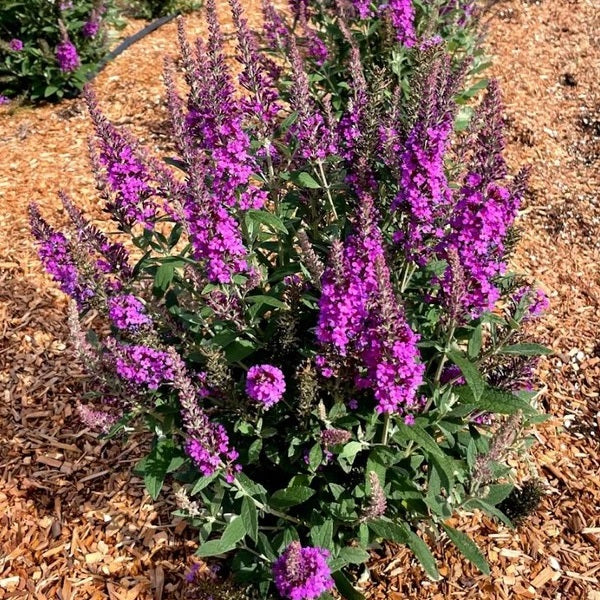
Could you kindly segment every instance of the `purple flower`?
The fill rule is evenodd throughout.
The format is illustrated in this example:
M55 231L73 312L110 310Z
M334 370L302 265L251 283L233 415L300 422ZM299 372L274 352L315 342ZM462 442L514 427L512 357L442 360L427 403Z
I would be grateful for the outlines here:
M263 24L263 37L266 41L268 46L271 50L285 49L289 35L289 32L284 20L277 9L273 5L272 0L262 0Z
M330 263L322 278L322 293L319 303L319 313L316 335L318 341L337 357L357 358L362 368L355 382L359 387L372 390L380 412L397 412L415 406L417 389L423 381L424 365L419 362L418 337L411 329L391 287L389 270L386 264L382 236L371 196L360 197L358 213L353 232L344 243L334 243L331 250Z
M141 301L133 295L129 294L125 294L109 298L108 303L110 319L117 328L123 330L136 330L143 326L150 325L152 322L146 311L145 307Z
M449 365L443 369L440 379L440 383L443 385L453 382L453 385L465 385L466 381L462 375L460 368L456 365Z
M290 600L314 600L327 591L333 588L334 584L327 561L331 554L326 549L315 547L302 547L299 541L293 541L273 565L273 573L275 584L280 595Z
M200 374L200 388L195 384L188 374L185 364L174 349L170 347L168 355L172 365L173 377L173 388L178 391L181 408L181 414L184 428L187 435L185 450L201 473L205 476L211 475L220 468L224 469L226 480L231 483L235 474L242 468L234 462L238 457L238 452L230 446L227 433L223 426L217 423L211 422L208 416L200 407L198 400L207 397L207 391L204 385L205 374Z
M191 166L190 179L190 194L186 197L183 207L183 215L187 225L195 259L205 261L206 274L209 281L221 283L230 283L234 274L248 271L248 265L246 261L247 250L243 244L241 233L238 222L223 204L220 196L216 194L214 189L209 189L205 184L205 175L198 164Z
M74 256L74 250L71 244L64 234L55 230L42 218L36 205L31 204L29 208L31 229L38 246L38 254L45 269L59 285L61 290L73 298L80 309L84 308L88 302L95 294L94 284L83 277Z
M444 161L454 120L455 104L453 100L454 80L451 75L449 62L445 60L434 65L426 81L417 120L404 143L400 143L393 127L383 131L384 141L390 157L399 156L400 160L397 167L399 171L398 193L392 204L392 210L401 210L406 216L404 228L396 233L394 240L401 245L407 258L423 266L430 258L435 243L443 237L443 227L447 222L453 199L446 175Z
M100 26L100 22L98 18L92 18L86 22L83 26L81 31L83 36L87 38L94 38L98 33Z
M370 18L373 14L371 7L371 0L352 0L352 4L357 12L360 19L364 20Z
M317 66L321 66L329 59L329 51L326 45L315 30L306 26L304 33L306 40L308 54L314 61Z
M322 276L322 293L319 305L319 315L316 333L317 340L322 344L331 344L339 356L346 356L349 350L363 332L369 316L369 303L377 292L377 276L375 268L375 261L384 254L382 235L376 224L372 198L365 196L360 201L360 215L353 232L344 243L337 242L332 245L329 265Z
M234 450L230 450L228 436L223 426L217 423L211 423L205 413L202 413L203 416L202 423L196 421L195 426L196 432L194 437L190 437L185 444L185 450L188 455L193 461L198 470L205 476L211 475L223 465L222 454L227 461L235 460L239 454Z
M24 46L22 41L18 39L14 38L9 42L9 46L12 51L15 52L20 52L23 48Z
M327 448L333 446L347 443L351 438L352 436L350 432L346 430L333 428L329 428L321 431L321 441L324 447Z
M248 370L246 384L246 393L252 399L263 404L266 410L281 400L286 388L284 376L280 369L271 365L265 364L263 365L255 365Z
M56 48L55 55L61 71L65 73L75 71L80 65L80 59L76 47L69 39L64 39Z
M513 295L511 299L516 308L524 299L527 306L526 312L524 318L526 320L539 317L547 310L550 304L548 297L544 291L540 287L534 291L530 286L524 286L516 291Z
M119 288L122 284L122 279L129 279L133 273L129 263L129 254L121 243L109 241L106 235L84 217L83 213L76 207L66 193L59 191L59 196L68 215L76 228L78 241L83 244L91 255L97 254L99 257L96 263L97 268L104 274L110 274L118 278L110 284Z
M462 317L467 315L475 319L485 311L492 310L500 295L499 291L494 282L495 278L504 273L506 266L504 255L504 240L516 216L520 200L506 188L495 183L491 183L484 189L480 189L481 177L476 174L470 174L461 190L450 221L451 230L441 244L442 256L448 257L452 251L457 256L462 272L461 277L465 289L462 295ZM442 279L442 289L446 297L451 297L454 279L453 269L448 268Z
M105 411L100 411L92 409L85 405L80 405L77 407L79 416L84 425L91 429L105 434L109 432L111 428L118 420L118 416Z
M12 100L8 97L4 95L0 95L0 106L9 104L11 101Z
M369 498L369 503L363 510L361 517L361 522L366 522L384 515L387 507L387 500L379 478L376 473L371 471L368 475L370 489ZM408 415L405 419L405 424L407 417L413 415Z
M107 344L108 349L115 357L115 369L118 375L127 381L140 386L146 385L149 389L155 390L168 381L172 381L174 376L174 365L173 360L169 353L146 346L140 345L122 345L111 339Z
M158 209L152 198L159 192L147 164L140 157L138 147L127 135L117 130L101 113L92 94L87 91L86 99L95 129L98 150L98 165L105 170L102 176L108 189L112 192L112 197L105 207L121 225L128 228L139 222L147 228L153 228Z
M414 24L415 12L412 0L388 0L386 12L396 33L396 37L400 44L409 47L414 45L416 41L416 36Z
M292 78L293 82L291 103L293 108L299 115L288 131L298 143L300 156L307 160L321 161L337 152L337 142L335 132L331 125L315 104L310 92L308 77L294 38L290 37L290 55L292 66Z

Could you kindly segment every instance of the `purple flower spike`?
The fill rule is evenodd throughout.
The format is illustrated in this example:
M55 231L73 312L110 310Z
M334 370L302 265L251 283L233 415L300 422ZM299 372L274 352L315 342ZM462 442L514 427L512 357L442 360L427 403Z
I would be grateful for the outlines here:
M31 229L38 246L38 254L45 269L60 286L60 289L75 300L79 309L83 309L91 298L96 294L91 282L87 281L82 277L73 253L73 248L64 234L55 230L42 218L36 205L31 204L29 208Z
M284 376L280 369L271 365L266 364L264 365L256 365L250 368L247 375L246 392L250 398L263 404L266 410L281 400L286 388Z
M66 39L57 45L55 54L60 70L65 73L75 71L80 65L80 59L75 45L70 40Z
M298 541L293 541L275 562L273 566L273 573L276 586L281 596L289 600L314 600L327 591L333 588L334 582L331 576L331 571L327 563L330 554L326 549L315 547L302 547Z
M414 24L415 12L412 0L388 0L387 12L396 33L396 37L400 44L409 47L414 45L416 41L416 36Z
M146 386L150 389L155 390L165 383L174 379L174 366L173 361L169 353L141 345L121 345L111 338L107 343L108 350L115 356L115 369L118 375L125 380L137 385Z
M10 49L14 52L18 52L22 51L24 46L22 41L18 39L15 38L10 41L9 44Z
M96 18L92 18L84 24L81 31L83 36L87 38L94 38L98 34L100 26L100 21Z
M108 300L109 316L114 325L119 329L124 330L130 330L134 331L140 328L151 324L152 322L150 318L146 313L145 307L139 299L133 295L129 294L125 294L113 297Z

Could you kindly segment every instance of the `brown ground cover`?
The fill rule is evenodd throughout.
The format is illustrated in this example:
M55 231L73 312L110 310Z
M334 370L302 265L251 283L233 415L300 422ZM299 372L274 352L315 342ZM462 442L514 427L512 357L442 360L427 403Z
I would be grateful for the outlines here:
M511 531L478 514L463 517L461 526L473 535L493 565L491 578L480 575L442 541L434 548L445 579L437 583L429 582L407 549L394 549L373 559L368 596L379 599L424 598L539 598L600 599L600 266L600 90L597 85L600 72L600 10L596 0L508 0L500 3L489 16L488 48L494 59L493 75L499 78L505 95L509 162L514 169L526 162L533 166L531 186L522 216L523 237L516 256L517 267L544 285L553 300L550 312L530 333L557 353L542 364L543 406L554 417L536 431L537 443L524 473L538 475L547 487L541 510L518 531ZM116 443L102 443L80 424L73 410L85 387L85 377L70 348L64 319L65 299L41 271L29 238L25 206L32 200L39 203L44 214L60 215L56 192L64 187L92 214L101 219L85 150L90 127L80 99L53 106L0 112L0 598L139 599L183 597L183 577L195 548L193 533L170 515L172 500L168 493L153 503L131 470L143 450L144 440L135 438L125 450ZM173 22L138 43L108 66L94 84L102 106L116 123L126 125L157 155L169 148L160 74L163 54L176 52ZM200 18L189 18L190 34L201 32Z

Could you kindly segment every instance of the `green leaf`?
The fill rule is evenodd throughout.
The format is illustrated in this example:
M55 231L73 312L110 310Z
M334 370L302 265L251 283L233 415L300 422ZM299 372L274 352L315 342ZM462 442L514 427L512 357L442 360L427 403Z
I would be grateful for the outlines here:
M166 474L171 470L172 461L176 458L179 453L173 441L165 438L159 440L150 453L143 461L143 467L140 467L144 474L144 480L146 488L151 497L156 500L162 488Z
M289 307L283 302L274 296L262 295L255 295L253 296L248 296L244 299L249 303L262 305L263 304L271 306L278 308L286 309Z
M476 566L480 571L486 575L490 575L490 568L485 558L478 547L468 535L447 525L442 523L442 527L450 539L466 558Z
M49 85L45 88L44 93L44 97L47 98L52 95L56 93L59 89L57 86L53 85Z
M455 471L458 471L458 466L455 461L446 455L433 437L417 424L408 426L400 422L396 424L397 430L393 437L394 441L402 442L406 440L412 440L433 457L435 457L439 466L449 480L453 479Z
M478 509L497 519L509 527L509 528L514 529L514 525L510 520L504 513L494 506L481 499L473 498L475 499L471 499L464 504L464 507L468 509Z
M363 548L350 546L346 546L341 549L339 553L339 558L343 560L347 564L362 564L369 560L369 553L365 550Z
M167 290L173 279L174 275L174 267L172 264L164 263L159 266L157 270L155 275L154 282L155 287L163 292Z
M339 458L343 458L348 460L352 462L357 454L363 449L362 443L357 441L351 441L344 446L340 454L339 453Z
M314 189L320 189L321 185L307 172L300 172L292 177L292 180L298 185L305 188Z
M258 438L252 443L248 449L248 463L251 464L258 462L259 457L262 449L263 442L261 438Z
M195 495L204 489L209 485L216 479L219 477L219 472L216 472L208 476L201 477L196 483L190 493L190 497Z
M241 361L245 358L253 353L256 349L255 343L246 339L237 339L225 347L225 356L228 362L232 363L234 362Z
M468 345L468 354L469 358L474 359L479 355L482 345L482 326L480 323L473 331L469 340Z
M240 516L235 516L229 523L225 529L222 536L221 541L228 550L235 548L236 544L246 536L246 529L244 521Z
M309 453L309 466L314 472L319 466L322 462L323 458L323 453L322 448L320 443L314 444Z
M337 590L342 596L346 600L365 600L364 595L354 588L348 578L344 575L342 571L338 570L331 574L335 582Z
M520 344L510 345L505 347L500 350L501 354L524 356L544 356L553 354L552 350L542 345L534 343L522 343Z
M199 557L207 557L219 555L227 552L232 549L226 547L221 540L210 540L200 545L195 554Z
M435 581L439 580L440 576L437 568L436 561L427 544L414 532L410 528L403 524L399 524L406 531L407 541L406 543L419 561L428 576Z
M281 219L277 216L266 211L253 210L249 210L246 214L249 218L264 225L273 231L279 231L287 235L288 231Z
M487 387L485 388L481 398L477 401L473 398L472 391L466 386L460 386L455 390L459 397L465 402L474 406L478 410L501 414L513 414L520 411L527 415L534 415L538 414L528 401L523 399L512 393Z
M258 539L258 512L254 502L249 496L245 496L242 500L241 515L241 519L244 525L246 533L255 543Z
M328 549L332 549L333 529L333 521L329 519L320 524L312 527L310 532L311 540L314 546Z
M381 538L388 541L393 541L404 544L408 544L408 536L406 535L406 531L397 524L387 519L381 518L368 523L369 528L375 533L377 537Z
M493 484L489 486L488 493L483 499L487 503L492 505L496 505L503 501L511 493L514 488L514 484L510 484Z
M269 504L275 508L286 508L300 504L306 501L315 494L315 490L306 486L294 486L276 491L270 498Z
M472 363L463 355L461 351L455 348L448 351L448 355L452 362L459 367L470 389L472 390L475 400L478 401L481 397L485 387L485 383L476 366Z

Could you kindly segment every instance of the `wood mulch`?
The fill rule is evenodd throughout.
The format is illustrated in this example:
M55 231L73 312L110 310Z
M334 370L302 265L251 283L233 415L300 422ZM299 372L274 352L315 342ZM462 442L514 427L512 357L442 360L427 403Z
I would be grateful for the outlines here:
M509 162L514 169L525 163L533 165L532 179L521 222L523 235L515 264L550 293L552 304L549 314L531 328L532 337L552 347L556 354L542 363L543 406L554 418L538 428L530 462L519 469L524 477L539 476L547 489L540 511L514 532L479 514L463 516L459 525L474 536L493 566L490 578L480 575L443 540L433 547L445 578L438 583L429 582L408 550L391 548L372 560L367 594L372 599L529 598L600 600L600 194L600 90L596 84L600 73L600 13L596 0L507 0L499 3L489 17L488 49L494 59L492 74L499 79L505 96ZM148 442L135 434L125 449L117 443L103 443L77 421L75 404L86 388L86 378L68 343L64 297L41 271L29 237L26 208L29 201L38 201L44 214L61 219L57 190L64 187L95 218L102 219L91 178L86 149L90 126L80 99L37 108L1 109L0 123L0 598L119 599L180 598L185 594L183 579L196 546L193 532L170 514L174 504L169 490L153 503L131 470ZM160 75L164 53L176 54L176 27L172 22L130 48L101 73L94 85L103 108L116 123L126 125L158 156L171 150ZM202 33L201 18L192 15L187 21L190 34Z

